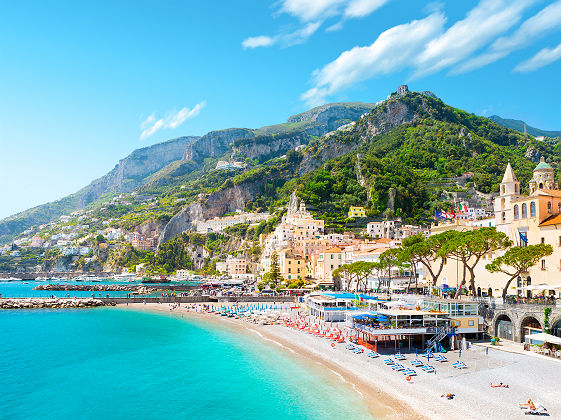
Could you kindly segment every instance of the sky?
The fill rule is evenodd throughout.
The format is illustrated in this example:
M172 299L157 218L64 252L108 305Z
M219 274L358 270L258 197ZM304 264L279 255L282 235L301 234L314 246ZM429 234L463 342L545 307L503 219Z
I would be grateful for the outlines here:
M324 103L346 101L376 102L405 82L414 91L431 90L449 104L479 115L522 119L534 127L561 131L559 102L561 65L561 1L519 0L494 0L429 2L397 0L339 0L135 1L32 1L0 2L0 218L72 193L109 171L132 150L184 135L202 135L209 131L233 127L255 128L286 121L289 116Z

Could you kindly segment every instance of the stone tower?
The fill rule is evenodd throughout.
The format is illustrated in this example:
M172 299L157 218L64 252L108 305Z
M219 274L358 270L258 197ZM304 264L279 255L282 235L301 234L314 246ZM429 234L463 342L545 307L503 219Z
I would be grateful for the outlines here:
M405 95L409 92L408 87L407 85L400 85L398 88L398 95L400 96Z
M515 174L509 161L500 185L500 192L499 196L495 198L494 208L495 214L495 225L498 231L501 231L507 234L508 228L508 224L512 220L511 201L520 195L520 184L515 175Z
M529 183L530 194L532 194L538 190L543 189L550 189L554 190L559 188L556 181L555 182L554 169L550 165L546 163L544 157L542 156L539 163L533 171L533 176Z

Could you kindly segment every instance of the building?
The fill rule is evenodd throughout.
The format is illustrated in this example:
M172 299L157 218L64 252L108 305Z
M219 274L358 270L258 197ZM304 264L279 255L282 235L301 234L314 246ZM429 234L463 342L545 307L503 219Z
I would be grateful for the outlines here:
M304 279L305 275L306 267L306 260L304 256L290 248L286 248L277 252L279 262L279 266L281 274L284 280Z
M343 258L343 250L338 247L334 247L326 250L318 254L317 260L315 268L315 278L319 280L328 281L333 281L332 273L341 266L345 264L345 260Z
M232 277L236 277L240 275L245 275L247 271L247 260L244 258L238 258L230 256L226 259L226 263L227 271L228 275Z
M216 264L216 271L217 271L221 273L227 273L228 270L226 261L217 261Z
M561 193L555 180L553 168L542 159L534 170L529 186L530 195L522 195L519 183L509 162L500 185L500 194L495 198L494 209L494 221L486 220L475 222L460 220L431 227L431 235L448 229L463 230L477 229L481 226L494 225L498 231L505 233L515 245L550 244L553 248L553 254L544 258L516 281L511 283L507 294L525 296L532 294L528 286L540 285L545 292L552 295L561 290ZM500 273L490 274L484 266L505 251L500 251L485 255L475 269L476 291L478 295L500 296L509 277ZM456 261L448 260L438 282L453 287L457 285L462 275L462 265Z
M155 249L156 245L156 239L149 237L138 232L133 232L131 233L127 233L125 236L126 241L131 243L134 248L145 251L151 251Z
M254 224L269 219L270 215L269 213L240 213L223 217L218 217L205 221L194 222L196 231L199 233L220 232L229 227L239 224Z
M361 218L366 217L366 212L364 208L365 207L355 206L350 206L348 214L349 219L350 218Z

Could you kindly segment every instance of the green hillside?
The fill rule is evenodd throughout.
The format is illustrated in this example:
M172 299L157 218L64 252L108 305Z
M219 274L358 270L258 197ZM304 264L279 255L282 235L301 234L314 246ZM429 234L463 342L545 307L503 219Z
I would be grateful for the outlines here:
M489 119L504 127L524 133L524 121L511 119L505 119L493 114ZM550 131L544 130L527 125L526 126L526 131L529 135L537 137L540 136L555 138L561 137L561 131Z

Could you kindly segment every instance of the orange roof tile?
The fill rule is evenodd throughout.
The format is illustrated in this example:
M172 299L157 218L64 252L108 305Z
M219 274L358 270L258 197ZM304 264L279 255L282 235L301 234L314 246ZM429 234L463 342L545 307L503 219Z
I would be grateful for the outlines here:
M561 214L557 214L549 217L542 221L539 226L545 226L552 225L561 224Z

